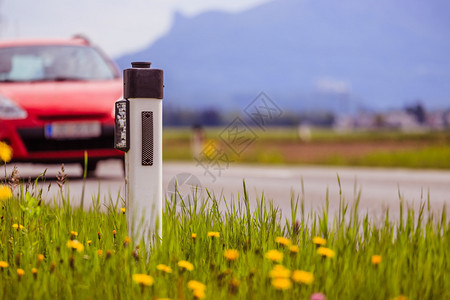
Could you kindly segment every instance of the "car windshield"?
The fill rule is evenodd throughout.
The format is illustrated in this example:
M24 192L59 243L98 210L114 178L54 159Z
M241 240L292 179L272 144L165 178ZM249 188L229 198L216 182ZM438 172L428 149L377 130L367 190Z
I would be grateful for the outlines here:
M96 49L85 46L53 46L25 46L4 48L0 48L0 82L33 81L54 81L77 80L105 80L117 77L112 66L108 62Z

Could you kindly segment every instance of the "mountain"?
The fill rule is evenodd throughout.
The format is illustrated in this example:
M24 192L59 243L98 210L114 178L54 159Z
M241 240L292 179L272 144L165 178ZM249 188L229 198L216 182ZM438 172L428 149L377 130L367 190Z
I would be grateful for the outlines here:
M340 110L353 110L363 108L382 109L400 107L420 100L426 107L450 107L450 2L446 0L423 1L415 0L276 0L240 13L208 12L192 18L176 15L172 28L166 35L144 49L118 58L117 62L122 69L129 67L131 61L153 61L152 67L165 69L165 98L172 105L191 108L202 107L214 107L226 109L243 109L263 90L281 109L294 110L323 109Z

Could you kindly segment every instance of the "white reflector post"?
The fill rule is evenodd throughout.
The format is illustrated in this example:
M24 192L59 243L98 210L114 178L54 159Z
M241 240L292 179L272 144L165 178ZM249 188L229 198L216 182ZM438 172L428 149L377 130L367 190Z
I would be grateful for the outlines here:
M118 127L116 111L116 128L126 128L127 132L120 134L116 132L115 136L119 139L128 135L128 142L121 141L121 146L125 144L129 147L121 147L128 150L125 155L125 177L127 220L129 231L132 238L138 243L143 237L146 244L150 241L154 233L158 233L159 237L162 237L162 129L163 71L158 69L150 69L150 62L132 62L132 68L124 70L124 100L117 101L127 101L128 112L120 114L122 119L125 114L129 119L125 121L121 119ZM123 103L121 107L126 107Z

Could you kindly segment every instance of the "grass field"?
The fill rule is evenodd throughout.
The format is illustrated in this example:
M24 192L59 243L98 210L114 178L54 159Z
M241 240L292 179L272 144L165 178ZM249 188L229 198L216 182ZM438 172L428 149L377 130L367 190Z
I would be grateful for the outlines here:
M100 196L93 196L89 211L73 206L65 192L65 177L63 167L58 176L59 195L52 199L43 199L43 191L38 184L46 175L39 176L34 183L19 183L13 175L8 179L5 166L5 177L0 179L0 299L265 299L450 299L450 228L445 206L438 215L431 210L430 200L423 202L416 211L399 199L400 217L392 220L387 209L382 220L358 212L359 197L351 204L340 201L337 215L329 215L328 196L320 211L306 211L302 199L291 198L291 211L282 213L279 208L262 198L249 199L244 181L242 197L233 201L229 199L217 199L211 193L201 200L193 196L193 202L186 203L178 197L166 199L163 214L162 236L149 236L145 245L142 239L130 237L127 225L128 212L120 195L116 195L105 208L101 205ZM0 144L0 161L8 162L12 153L6 144ZM280 136L276 135L264 137L271 145ZM183 138L174 138L179 143Z
M243 152L238 155L232 152L222 137L224 128L210 128L205 130L206 140L205 145L212 141L235 162L251 163L282 164L288 165L293 164L338 165L359 166L375 166L444 169L450 169L450 131L414 132L387 131L341 132L315 129L311 131L310 139L306 141L300 139L296 128L271 128L264 131L254 128L255 139ZM165 129L163 144L165 160L192 160L193 155L191 145L192 133L188 128L180 129Z
M367 215L358 215L358 199L354 204L341 203L339 214L328 216L328 202L320 212L305 211L302 201L291 200L291 213L285 215L276 207L262 199L248 199L244 183L243 197L235 202L225 201L227 209L220 212L218 200L213 196L195 200L189 205L177 199L167 199L163 215L163 237L153 236L149 246L127 236L127 213L120 198L112 199L105 212L101 209L99 199L94 199L89 211L72 207L63 191L64 180L59 179L62 193L47 206L37 185L17 185L12 192L6 184L0 185L1 220L0 225L0 298L5 299L201 299L308 299L312 295L334 299L449 299L450 257L450 232L445 207L440 215L433 215L426 202L415 212L400 201L400 218L396 221L390 219L388 210L383 221L373 220ZM257 203L255 210L250 211L250 202Z

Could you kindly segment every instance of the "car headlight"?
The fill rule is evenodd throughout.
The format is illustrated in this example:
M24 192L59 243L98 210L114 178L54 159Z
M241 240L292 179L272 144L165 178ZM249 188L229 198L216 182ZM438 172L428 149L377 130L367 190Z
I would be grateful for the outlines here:
M27 112L21 108L15 103L9 99L5 98L4 96L0 95L0 119L25 119L27 116Z

